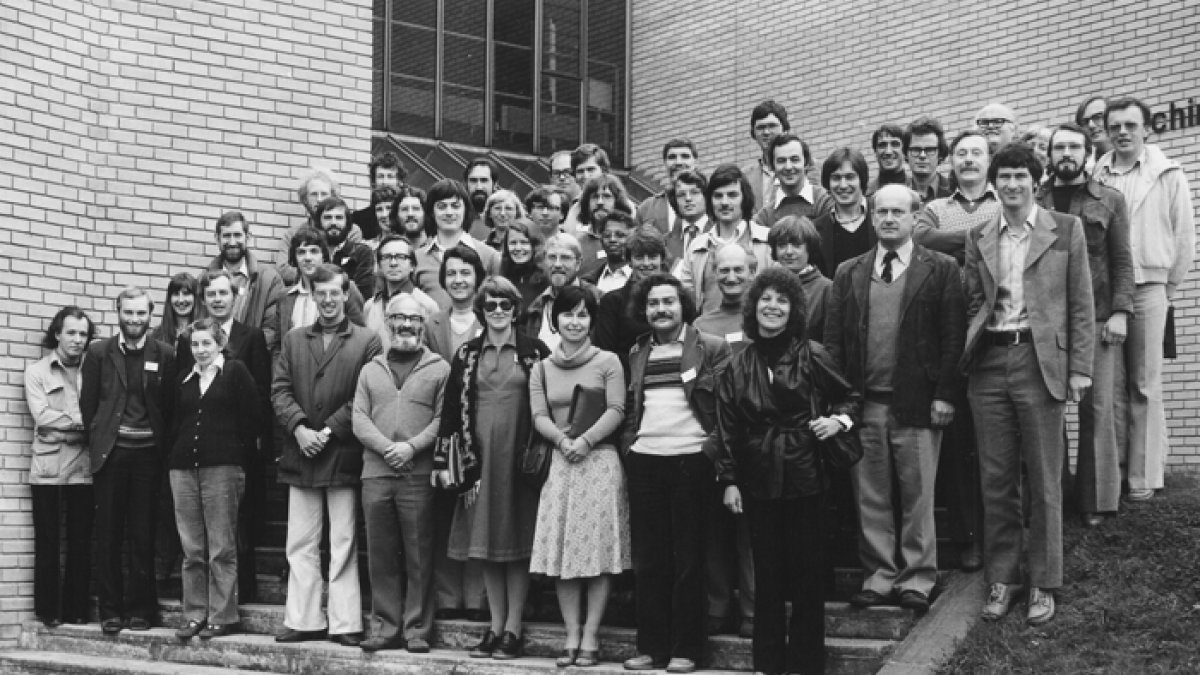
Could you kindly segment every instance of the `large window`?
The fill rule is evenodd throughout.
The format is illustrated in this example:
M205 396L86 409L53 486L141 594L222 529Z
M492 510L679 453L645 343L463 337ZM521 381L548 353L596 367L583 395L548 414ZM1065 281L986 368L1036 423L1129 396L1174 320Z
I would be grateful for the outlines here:
M628 30L626 0L374 0L374 60L373 127L378 130L543 155L591 141L605 148L615 164L624 165L626 156L627 62Z

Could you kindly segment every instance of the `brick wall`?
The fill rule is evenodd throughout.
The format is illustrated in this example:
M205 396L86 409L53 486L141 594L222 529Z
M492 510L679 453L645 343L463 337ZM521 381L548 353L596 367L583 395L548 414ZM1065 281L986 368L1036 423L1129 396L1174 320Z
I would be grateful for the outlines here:
M24 366L42 355L36 344L49 318L62 304L80 304L110 335L116 319L111 299L127 283L151 288L160 313L167 278L175 272L199 269L214 252L212 226L220 212L238 208L251 220L254 252L271 257L282 229L303 215L294 200L294 179L312 165L331 167L342 179L343 191L355 209L365 204L370 143L371 59L370 1L158 0L143 2L116 0L0 0L0 203L0 534L0 643L12 643L32 609L32 535L26 479L31 425L21 387Z
M685 8L664 0L634 0L632 7L632 164L661 178L661 143L676 135L690 136L697 144L703 169L732 160L743 167L759 153L749 134L749 111L763 98L775 98L787 107L792 128L809 143L818 166L831 151L845 144L870 156L870 133L882 122L906 123L922 113L938 117L952 136L972 123L974 113L987 101L1007 102L1023 123L1055 123L1073 118L1076 105L1090 94L1140 96L1156 111L1200 97L1200 66L1194 58L1194 37L1200 30L1200 4L1130 0L1101 12L1083 0L984 0L980 2L852 2L846 3L697 0ZM1169 470L1200 470L1200 396L1192 384L1200 345L1200 271L1192 272L1175 303L1180 358L1167 362L1164 378L1173 447ZM1196 206L1200 205L1200 125L1166 132L1149 139L1186 167Z

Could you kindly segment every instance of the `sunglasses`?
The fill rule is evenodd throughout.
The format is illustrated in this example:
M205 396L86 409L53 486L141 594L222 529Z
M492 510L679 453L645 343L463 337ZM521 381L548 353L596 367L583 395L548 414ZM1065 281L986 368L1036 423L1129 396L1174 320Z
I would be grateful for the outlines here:
M484 312L496 312L497 310L507 312L512 310L513 304L509 299L500 299L498 300L486 300L483 304Z

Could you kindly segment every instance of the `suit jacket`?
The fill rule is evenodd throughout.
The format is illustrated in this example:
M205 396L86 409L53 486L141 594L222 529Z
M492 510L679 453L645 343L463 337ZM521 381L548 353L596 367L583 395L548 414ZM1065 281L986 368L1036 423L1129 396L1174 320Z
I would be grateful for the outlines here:
M447 308L430 315L426 322L425 337L425 342L429 349L440 356L448 362L453 360L455 349L449 315L452 309ZM476 330L467 339L469 340L479 336L485 329L477 324Z
M249 326L262 330L269 350L274 354L278 351L281 334L278 307L285 290L284 282L273 265L260 263L252 253L246 252L247 269L249 273L248 296L243 307L241 322ZM195 320L205 317L207 313L201 298L197 298ZM222 257L218 255L210 263L207 269L215 271L223 267Z
M1056 400L1066 400L1069 373L1092 376L1095 318L1084 228L1079 218L1038 208L1023 275L1023 290L1040 369L1049 392ZM972 229L967 234L964 271L968 309L968 330L961 366L964 371L969 370L991 312L996 303L999 274L999 243L1001 214Z
M685 255L683 223L679 223L672 229L672 222L678 218L673 206L673 196L668 190L657 194L640 204L638 208L637 219L639 225L644 226L649 225L654 227L663 235L667 250L669 261L679 260Z
M92 475L100 471L116 443L118 430L126 403L127 377L118 335L91 343L81 367L82 385L80 396L80 409L88 439ZM164 458L168 447L168 426L171 418L170 403L177 370L174 352L169 345L152 339L147 336L144 349L146 367L143 371L143 387L144 397L159 456Z
M965 300L958 266L952 257L914 245L908 267L902 276L903 286L895 347L896 360L893 371L891 411L900 425L929 428L931 403L936 399L956 404L962 396L964 382L958 367L964 342L966 325ZM865 394L868 337L870 325L870 289L878 247L845 262L836 273L826 308L824 345L855 389Z
M273 363L263 332L234 319L231 327L227 343L222 352L227 360L234 360L243 363L253 379L260 407L256 419L260 422L265 440L272 435L268 433L272 428L270 402L270 393ZM182 335L177 342L175 348L178 372L185 376L196 365L188 342Z
M285 429L278 468L278 478L281 483L302 487L344 487L358 484L363 466L362 445L352 431L352 409L359 373L364 364L383 351L376 332L346 320L334 336L328 348L323 348L323 337L319 323L293 330L284 337L272 384L272 401L277 422ZM304 457L294 437L295 428L303 423L313 430L330 429L331 435L325 447L314 457Z
M750 184L754 195L755 204L754 209L756 213L767 205L774 204L775 192L778 188L773 182L764 195L763 184L764 173L761 159L756 159L741 169Z
M731 355L731 349L724 339L703 333L692 326L687 326L680 366L680 373L692 372L695 376L683 382L684 393L693 414L708 436L703 443L702 450L715 464L720 454L716 421L716 384ZM652 335L644 334L629 353L629 370L630 376L627 392L626 414L622 423L620 449L623 454L628 452L636 440L643 419L645 394L644 376L650 355Z

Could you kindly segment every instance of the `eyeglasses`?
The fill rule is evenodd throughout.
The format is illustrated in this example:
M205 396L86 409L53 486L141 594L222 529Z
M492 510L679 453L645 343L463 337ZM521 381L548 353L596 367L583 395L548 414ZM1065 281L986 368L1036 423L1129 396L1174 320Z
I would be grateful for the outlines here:
M1101 126L1103 125L1105 113L1101 112L1102 113L1097 113L1089 117L1085 118L1085 123L1092 126Z
M570 169L561 169L559 170L551 170L550 174L552 178L560 179L573 178L573 171Z
M387 314L386 319L390 322L400 324L406 323L421 324L425 322L425 316L413 314L414 315L399 313Z
M489 313L499 311L507 312L513 310L513 303L507 299L501 299L497 300L486 300L483 304L484 311Z
M980 129L999 130L1006 124L1011 123L1011 120L1000 118L982 118L976 120L976 124Z
M1123 130L1129 132L1137 132L1142 126L1142 124L1137 122L1126 122L1122 123L1114 123L1108 125L1108 131L1113 134L1115 134Z
M380 261L386 263L390 262L411 261L412 259L411 254L380 254Z
M909 146L909 154L920 156L927 155L936 155L938 152L938 146L923 147L915 146Z

